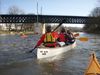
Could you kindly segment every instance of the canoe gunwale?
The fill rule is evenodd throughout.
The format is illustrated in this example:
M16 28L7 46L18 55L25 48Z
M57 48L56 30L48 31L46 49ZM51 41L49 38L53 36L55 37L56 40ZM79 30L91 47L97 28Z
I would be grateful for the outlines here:
M55 49L64 48L68 46L73 45L75 43L77 42L72 43L72 44L59 47L55 47L57 48L53 47L49 48L50 47L38 47L38 49Z

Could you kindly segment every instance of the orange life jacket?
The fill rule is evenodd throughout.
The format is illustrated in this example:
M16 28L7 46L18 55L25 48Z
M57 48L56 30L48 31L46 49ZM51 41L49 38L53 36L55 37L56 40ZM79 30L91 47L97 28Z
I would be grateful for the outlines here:
M46 33L44 40L44 45L48 47L55 47L56 45L56 39L53 35L52 33Z

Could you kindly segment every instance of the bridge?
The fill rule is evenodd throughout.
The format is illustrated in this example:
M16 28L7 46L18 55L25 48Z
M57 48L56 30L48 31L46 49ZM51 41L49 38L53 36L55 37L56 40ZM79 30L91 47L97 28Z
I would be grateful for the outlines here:
M38 22L41 23L59 23L63 21L63 23L78 24L96 24L100 23L100 18L93 17L81 16L68 16L54 15L10 15L6 14L4 15L0 15L0 23L36 23L37 22L37 18L38 18Z

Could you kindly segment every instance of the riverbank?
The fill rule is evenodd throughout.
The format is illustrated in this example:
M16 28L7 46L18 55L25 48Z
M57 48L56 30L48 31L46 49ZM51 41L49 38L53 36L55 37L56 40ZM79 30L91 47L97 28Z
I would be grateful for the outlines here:
M10 35L8 34L14 35L18 34L19 35L26 34L24 35L34 34L34 32L30 31L23 31L19 32L11 31L0 31L0 35Z

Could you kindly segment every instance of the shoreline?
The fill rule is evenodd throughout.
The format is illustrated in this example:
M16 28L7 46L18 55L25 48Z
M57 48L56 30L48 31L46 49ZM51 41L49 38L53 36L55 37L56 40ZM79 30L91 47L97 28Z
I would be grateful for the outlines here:
M15 34L21 35L25 34L26 35L33 34L35 33L31 31L21 32L23 31L19 32L9 31L0 31L0 35L17 35Z

